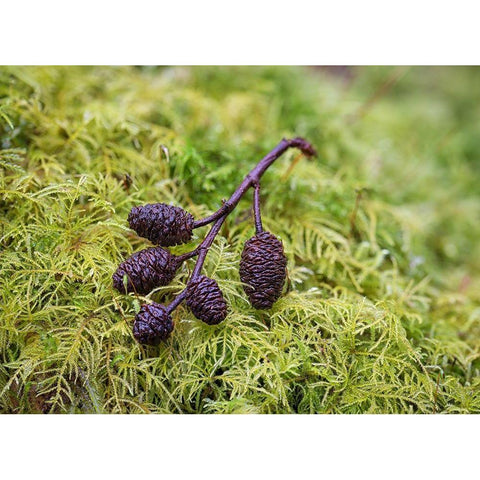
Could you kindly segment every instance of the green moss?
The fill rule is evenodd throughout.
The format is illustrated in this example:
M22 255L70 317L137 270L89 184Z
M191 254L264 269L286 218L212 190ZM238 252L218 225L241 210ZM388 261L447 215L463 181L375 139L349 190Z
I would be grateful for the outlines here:
M323 70L295 68L143 68L5 67L0 69L0 407L2 412L323 413L480 413L480 229L478 120L480 116L479 69L449 68L355 68L349 77L337 77ZM318 160L301 160L292 172L288 170L297 153L289 152L266 173L262 187L264 225L282 238L288 258L291 289L268 313L250 308L238 278L238 260L244 242L254 231L248 216L250 197L243 200L227 222L206 261L206 272L218 280L232 310L226 322L212 328L195 319L182 305L175 313L176 330L167 343L146 349L134 342L131 326L141 298L121 295L112 288L111 276L120 260L148 245L127 228L126 216L132 206L152 201L178 204L199 218L216 210L249 170L281 137L304 136L319 149ZM167 300L183 289L190 270L185 265L172 284L148 295L150 299ZM205 228L196 232L195 243L204 235ZM124 176L130 175L134 183L128 188Z

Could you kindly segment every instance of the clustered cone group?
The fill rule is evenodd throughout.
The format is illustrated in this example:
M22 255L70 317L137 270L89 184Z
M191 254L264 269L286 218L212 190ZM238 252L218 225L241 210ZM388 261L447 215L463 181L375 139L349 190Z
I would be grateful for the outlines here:
M142 305L134 320L133 333L138 342L147 345L157 345L171 334L175 326L170 313L184 300L196 318L210 325L220 324L227 316L229 309L217 281L200 273L207 253L226 218L236 206L249 187L254 187L254 207L256 234L245 243L240 262L240 278L251 305L257 309L270 309L282 294L287 272L287 261L281 241L271 233L263 230L260 214L260 178L266 170L283 152L292 147L298 148L307 156L315 156L315 151L309 143L299 137L291 140L284 140L257 165L244 180L229 200L225 202L219 210L209 217L196 221L192 215L181 208L161 203L133 207L128 216L129 225L140 236L146 238L156 245L135 253L119 265L112 278L114 287L121 293L147 294L158 287L167 285L172 281L179 266L186 260L197 256L197 262L185 289L167 306L155 302ZM187 254L176 256L170 253L165 247L186 243L191 240L193 229L212 223L212 228L198 247Z

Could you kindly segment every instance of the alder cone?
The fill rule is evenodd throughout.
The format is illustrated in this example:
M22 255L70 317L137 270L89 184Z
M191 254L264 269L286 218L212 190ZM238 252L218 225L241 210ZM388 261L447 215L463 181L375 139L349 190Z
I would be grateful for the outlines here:
M193 229L194 219L192 215L181 208L161 203L157 203L132 208L128 216L128 220L130 227L140 236L149 239L153 244L164 246L171 246L186 243L191 239Z
M165 307L166 306L156 303L142 305L140 311L135 317L133 332L135 338L139 343L149 345L157 345L161 342L159 341L167 339L173 330L173 321Z
M286 277L286 270L287 260L283 248L282 242L269 232L264 231L254 236L246 241L241 257L239 270L241 282L245 284L244 289L253 307L257 309L269 309L281 295Z
M112 276L114 288L122 293L135 292L141 294L147 294L155 288L159 286L165 286L171 282L176 272L178 265L177 258L166 250L160 247L153 247L139 251L120 264L116 271ZM124 281L125 274L128 279L125 286Z
M228 311L227 305L219 286L215 280L202 275L195 280L191 281L187 287L187 296L186 303L196 318L210 325L214 325L220 323L226 318Z

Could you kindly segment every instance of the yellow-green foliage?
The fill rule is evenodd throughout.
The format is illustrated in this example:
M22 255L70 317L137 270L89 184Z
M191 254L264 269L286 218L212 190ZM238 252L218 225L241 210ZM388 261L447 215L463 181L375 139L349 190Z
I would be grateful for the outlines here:
M360 68L340 71L340 76L325 70L294 68L34 68L0 68L0 407L2 412L323 413L387 413L480 412L480 204L479 69ZM290 151L263 176L262 204L265 227L283 239L289 266L289 292L266 313L250 308L239 281L238 262L243 243L253 232L248 196L228 219L206 260L205 273L217 278L231 308L227 320L215 328L201 323L183 305L174 313L175 330L171 338L159 347L142 348L133 339L131 326L141 301L169 301L184 288L192 263L183 266L173 283L143 298L121 295L112 288L111 276L120 261L149 244L128 229L126 218L131 206L160 201L182 206L199 219L217 209L247 173L282 137L304 136L318 148L319 159L295 162L298 152ZM207 232L206 226L197 231L191 246L175 247L175 253L185 252ZM127 173L134 181L128 189Z

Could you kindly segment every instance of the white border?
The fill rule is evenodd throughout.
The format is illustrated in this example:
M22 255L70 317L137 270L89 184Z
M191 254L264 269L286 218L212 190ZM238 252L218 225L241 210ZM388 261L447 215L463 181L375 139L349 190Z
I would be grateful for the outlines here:
M243 416L167 415L84 416L80 415L46 416L35 415L15 416L0 416L3 478L27 478L31 474L35 479L74 478L113 478L117 479L168 478L210 479L214 478L269 479L285 478L305 480L310 478L399 479L413 478L458 479L477 477L478 443L472 434L480 428L480 415L449 416L319 415L247 415Z
M232 2L206 0L128 1L85 0L81 2L50 0L38 1L14 0L2 5L0 35L1 43L0 64L294 64L478 64L480 59L478 45L478 18L476 2L461 0L455 2L407 0L402 2L337 0L333 2L306 0L268 2L259 0Z

